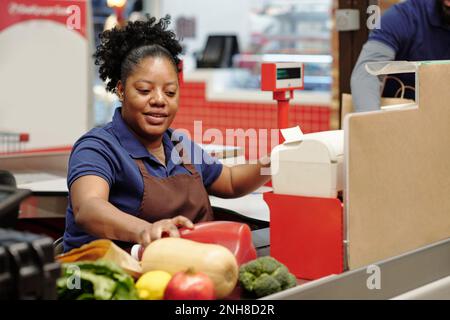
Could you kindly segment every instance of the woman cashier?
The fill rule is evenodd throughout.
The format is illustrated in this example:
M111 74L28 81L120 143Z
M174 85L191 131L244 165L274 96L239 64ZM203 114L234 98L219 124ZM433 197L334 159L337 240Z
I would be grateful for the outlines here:
M194 149L188 157L200 152L202 161L188 161L183 153L186 137L179 137L169 128L178 110L180 90L178 76L179 55L182 49L173 32L168 30L169 17L157 21L153 18L132 23L121 29L116 28L101 34L101 42L95 54L96 64L100 66L100 76L107 84L107 90L117 93L122 106L117 108L111 122L102 127L93 129L84 135L75 143L70 157L68 173L69 203L66 215L66 227L64 235L64 252L99 238L107 238L113 240L146 245L166 233L174 237L179 236L178 227L193 228L193 223L211 220L213 216L208 194L224 197L239 197L251 192L268 181L270 176L260 174L262 163L226 167L208 156L198 145L192 144Z

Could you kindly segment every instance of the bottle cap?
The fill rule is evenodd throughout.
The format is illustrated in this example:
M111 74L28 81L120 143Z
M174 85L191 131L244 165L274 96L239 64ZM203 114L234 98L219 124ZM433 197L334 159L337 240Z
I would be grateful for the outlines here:
M140 261L141 251L141 247L143 247L139 244L136 244L132 246L130 254L135 260Z

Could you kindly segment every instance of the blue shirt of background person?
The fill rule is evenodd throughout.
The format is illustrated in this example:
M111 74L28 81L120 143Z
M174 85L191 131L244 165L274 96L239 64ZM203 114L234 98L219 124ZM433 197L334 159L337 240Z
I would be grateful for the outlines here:
M369 75L364 67L365 63L373 61L398 61L405 60L409 61L442 60L450 59L450 0L409 0L390 7L382 16L379 29L375 29L370 33L368 41L364 46L352 75L352 89L353 103L356 111L365 111L378 109L380 105L380 91L381 84L377 77ZM389 79L381 96L392 97L398 92L399 84ZM396 75L406 86L415 86L415 74ZM414 90L405 90L405 98L414 99Z

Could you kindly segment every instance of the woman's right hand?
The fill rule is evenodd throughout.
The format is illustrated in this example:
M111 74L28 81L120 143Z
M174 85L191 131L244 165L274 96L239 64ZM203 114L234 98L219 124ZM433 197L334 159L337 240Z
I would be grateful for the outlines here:
M190 229L194 229L194 224L187 218L180 215L173 218L160 220L152 224L148 224L144 229L140 231L139 238L139 242L144 248L148 245L153 241L162 238L164 234L168 234L169 237L180 237L179 228L186 227Z

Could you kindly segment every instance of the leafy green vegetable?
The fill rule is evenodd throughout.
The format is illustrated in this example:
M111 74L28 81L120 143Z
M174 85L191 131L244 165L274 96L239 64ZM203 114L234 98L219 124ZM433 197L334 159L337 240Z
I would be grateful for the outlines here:
M242 265L239 270L239 281L243 288L259 297L261 297L284 290L288 288L296 286L297 282L295 276L290 273L287 267L272 257L267 256L265 257L261 257Z
M94 262L88 261L84 262L64 263L62 266L62 276L57 280L58 298L62 299L93 300L91 299L102 300L134 300L138 299L134 285L134 281L131 276L124 272L122 269L112 262L104 260L99 260Z

